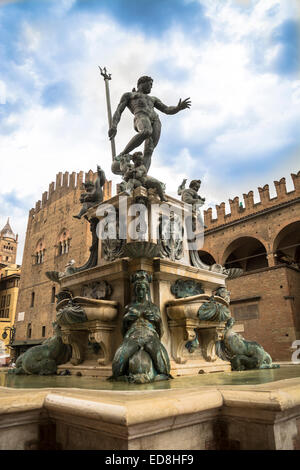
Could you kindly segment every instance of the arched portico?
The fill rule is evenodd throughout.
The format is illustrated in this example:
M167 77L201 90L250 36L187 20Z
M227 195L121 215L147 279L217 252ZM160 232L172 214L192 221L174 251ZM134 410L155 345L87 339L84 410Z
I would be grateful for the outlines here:
M275 260L275 264L285 264L300 268L300 221L296 221L287 225L279 231L274 240L273 247L273 252Z
M263 268L268 267L267 251L265 245L261 241L254 237L247 236L243 236L236 239L229 244L225 249L222 258L222 264L227 268L231 268L235 267L240 268L245 272Z

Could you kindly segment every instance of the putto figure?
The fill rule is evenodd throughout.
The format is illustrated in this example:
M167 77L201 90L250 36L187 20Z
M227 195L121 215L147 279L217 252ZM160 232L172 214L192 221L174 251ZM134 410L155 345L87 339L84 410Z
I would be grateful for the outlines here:
M126 155L120 157L120 167L123 174L123 178L126 183L126 192L129 196L131 191L137 187L142 186L148 189L155 189L161 201L167 201L164 191L164 187L162 183L156 179L152 177L147 175L147 170L144 164L144 160L142 152L135 152L131 157L132 162L133 160L133 166L130 162L130 156Z
M184 109L190 108L191 102L189 98L182 101L181 98L176 106L168 106L164 104L157 98L149 95L151 91L153 83L153 79L148 76L143 76L138 79L137 86L137 91L135 88L130 92L125 93L121 98L120 102L112 118L112 124L108 133L110 139L114 139L117 133L117 127L122 114L126 107L129 109L134 116L134 128L137 133L130 141L125 148L114 160L112 164L112 172L115 174L121 174L120 167L120 155L128 154L144 142L144 164L147 171L149 170L152 154L159 141L161 130L161 123L158 114L154 111L154 107L166 114L175 114Z
M73 217L79 219L87 212L89 208L101 203L103 200L103 187L105 183L106 179L104 172L98 164L97 167L97 177L95 182L89 181L83 184L83 185L87 192L83 192L80 196L80 200L82 207L80 211L77 215L73 215Z

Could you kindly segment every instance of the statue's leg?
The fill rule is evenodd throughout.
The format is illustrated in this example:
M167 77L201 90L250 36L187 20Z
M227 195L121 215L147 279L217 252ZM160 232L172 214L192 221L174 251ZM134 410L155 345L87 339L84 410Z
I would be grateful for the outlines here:
M151 163L151 159L153 152L159 141L161 132L161 123L158 117L153 121L152 126L152 135L148 138L145 140L144 153L144 165L148 171L150 167Z
M152 188L156 190L158 195L159 195L161 201L163 201L167 202L167 200L165 197L162 187L161 183L157 180L151 177L148 177L147 180L146 187L148 188Z
M84 215L87 211L87 205L85 204L83 204L81 209L79 213L80 214L74 215L73 216L74 218L81 219L82 215Z
M150 120L148 116L144 114L138 114L135 118L135 129L137 130L138 134L133 137L127 145L121 154L127 154L129 153L139 146L147 139L152 135L152 126Z

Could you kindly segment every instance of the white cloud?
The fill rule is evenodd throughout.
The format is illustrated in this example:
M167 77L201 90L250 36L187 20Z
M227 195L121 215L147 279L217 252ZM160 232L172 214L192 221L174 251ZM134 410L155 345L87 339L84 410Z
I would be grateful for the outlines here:
M0 79L0 104L5 104L6 102L6 84L2 81Z

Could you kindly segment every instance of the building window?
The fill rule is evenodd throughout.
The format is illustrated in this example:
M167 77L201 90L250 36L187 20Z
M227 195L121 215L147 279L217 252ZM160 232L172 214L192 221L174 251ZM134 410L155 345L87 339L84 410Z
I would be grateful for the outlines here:
M27 338L31 338L32 330L31 323L29 323L27 327Z
M36 261L36 264L42 264L44 262L44 258L45 250L41 250L37 252L36 253L35 257Z
M34 257L35 257L35 264L41 264L44 262L45 252L44 240L39 240L39 241L37 244Z
M33 291L31 294L31 302L30 307L33 307L34 305L35 298L35 294Z
M64 229L60 234L58 238L58 245L57 243L58 251L58 256L65 254L69 252L70 244L70 239L71 241L70 235L68 230Z
M1 308L5 307L6 301L6 296L5 295L1 297Z
M45 337L46 335L46 326L42 326L42 337Z
M9 307L10 306L11 294L8 294L7 296L6 303L6 307Z
M0 312L0 318L9 318L9 309L1 309Z
M51 303L55 303L55 286L52 287L51 296Z

